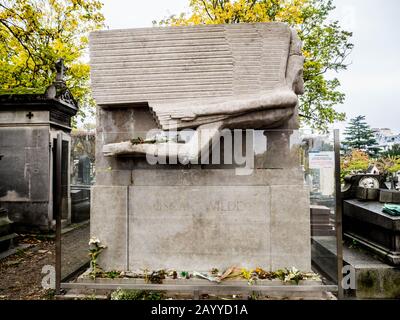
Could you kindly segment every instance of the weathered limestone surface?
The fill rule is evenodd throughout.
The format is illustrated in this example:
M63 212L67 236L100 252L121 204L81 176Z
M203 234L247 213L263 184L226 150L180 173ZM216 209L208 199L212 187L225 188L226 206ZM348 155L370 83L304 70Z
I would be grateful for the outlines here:
M127 247L127 240L128 204L128 188L119 186L94 186L91 192L91 227L90 234L101 239L102 243L106 245L107 249L103 251L100 257L100 265L106 270L125 270L128 268Z
M92 33L90 38L93 91L98 105L105 107L147 106L153 117L157 127L163 130L177 130L188 128L200 130L209 129L216 131L226 128L242 129L275 128L283 125L292 119L291 128L297 127L294 119L297 113L298 95L303 93L303 65L304 59L301 52L301 42L296 32L283 23L255 23L251 24L199 26L103 31ZM160 144L150 145L134 145L119 141L110 145L105 144L103 152L110 156L125 154L152 154L162 152ZM179 150L175 151L168 150L168 154L188 154L188 158L193 158L203 150L201 145L198 151Z
M261 187L238 187L226 186L222 188L206 186L176 187L172 186L154 187L130 187L129 234L130 251L129 256L130 266L134 269L145 267L152 269L160 269L175 265L184 270L197 270L208 271L211 265L221 269L234 265L241 265L248 268L259 265L269 269L270 265L269 253L270 247L269 239L270 201L269 188Z
M223 102L234 96L247 95L272 90L285 83L296 91L301 90L301 86L296 86L295 79L299 70L295 70L296 61L301 58L300 43L296 34L285 23L254 23L250 24L212 25L114 30L93 32L90 36L90 54L92 74L93 92L99 106L115 106L134 103L148 103L151 107L165 104L165 109L174 102L195 102L202 101L206 98L212 98L216 101ZM291 81L286 83L287 76Z
M293 266L302 270L311 270L310 247L310 230L308 188L301 186L301 174L299 170L258 170L253 176L245 177L235 176L234 170L152 170L148 169L118 172L132 177L132 184L118 187L98 186L93 187L92 210L92 235L98 236L108 247L101 261L107 269L121 269L126 263L130 270L145 268L156 269L175 267L184 270L199 270L206 271L213 267L224 269L234 264L250 268L258 266L271 270ZM289 178L285 182L280 178ZM130 195L126 198L127 189Z
M303 182L303 174L299 164L297 126L297 95L303 92L301 45L295 33L283 23L253 24L117 30L91 33L90 42L93 89L97 104L96 161L96 184L93 189L91 215L92 233L108 246L101 258L101 264L106 269L153 269L168 268L205 271L215 267L221 269L234 265L251 268L259 266L269 270L293 266L308 272L311 268L309 193ZM177 123L177 129L188 128L198 129L207 126L216 131L223 129L261 129L265 140L259 139L256 148L260 146L252 174L240 176L235 174L236 165L150 165L144 158L134 157L135 153L144 155L154 146L132 145L129 140L145 136L150 129L166 129L173 120Z
M271 219L270 226L271 248L271 269L276 270L281 268L285 268L292 265L301 270L311 270L311 261L310 254L311 250L310 219L309 210L310 212L309 196L309 192L308 188L294 185L290 186L286 185L276 186L271 186Z

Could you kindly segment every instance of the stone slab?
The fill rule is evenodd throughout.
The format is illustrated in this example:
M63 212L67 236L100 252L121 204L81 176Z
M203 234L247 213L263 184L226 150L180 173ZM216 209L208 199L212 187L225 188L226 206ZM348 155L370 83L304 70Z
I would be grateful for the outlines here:
M127 205L128 201L128 191L127 187L119 186L93 186L91 192L91 216L90 235L99 238L102 244L104 244L108 247L101 253L99 260L100 265L106 270L126 270L128 261L127 254L127 229L128 209Z
M206 271L214 267L221 269L234 265L250 268L258 266L270 269L270 234L269 230L270 210L270 192L268 187L247 186L243 187L184 186L178 187L165 186L159 187L154 186L148 187L130 187L129 245L129 264L131 269L148 267L149 269L176 268L183 270L195 270Z
M382 190L384 189L380 190L380 196L379 201L383 203L400 203L400 191L392 190Z
M214 186L260 186L283 185L292 185L299 186L303 181L303 174L301 170L296 168L288 169L255 169L251 175L237 176L235 169L202 169L197 169L165 170L132 170L132 176L133 184L143 186L193 186L197 185Z
M310 226L308 188L301 186L227 186L183 185L171 186L139 185L137 186L94 186L92 192L91 235L98 237L108 247L101 255L101 264L104 269L129 270L147 268L151 270L170 268L205 271L213 268L224 269L234 265L249 268L262 267L268 270L293 267L305 271L311 271Z
M377 202L365 202L357 200L345 200L344 203L344 215L350 217L375 225L382 228L391 229L396 231L400 231L400 217L394 217L384 213L382 211L384 204Z
M14 254L20 250L24 250L32 246L33 245L27 244L20 244L15 247L11 248L6 251L2 252L0 252L0 260L1 260L10 256Z
M311 246L309 190L307 187L299 186L271 186L271 247L271 266L272 270L290 267L295 267L306 272L311 270Z

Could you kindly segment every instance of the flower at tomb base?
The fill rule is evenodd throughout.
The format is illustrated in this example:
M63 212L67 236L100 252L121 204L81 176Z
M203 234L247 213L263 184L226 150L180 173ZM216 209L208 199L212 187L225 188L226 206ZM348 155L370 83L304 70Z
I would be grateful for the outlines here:
M106 248L104 245L101 245L101 241L97 237L93 236L94 237L91 237L88 244L89 244L90 248L90 249L103 248L103 249Z

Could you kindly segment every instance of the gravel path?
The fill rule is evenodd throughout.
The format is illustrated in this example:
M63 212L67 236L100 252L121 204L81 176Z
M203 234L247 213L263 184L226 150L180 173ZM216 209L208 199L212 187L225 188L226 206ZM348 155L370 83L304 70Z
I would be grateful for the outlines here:
M19 250L14 254L5 258L0 261L0 300L25 300L52 299L54 294L53 290L47 290L43 289L41 284L44 274L41 273L43 266L48 265L55 266L55 244L54 240L40 240L40 237L28 236L20 236L18 242L21 244L28 244L31 246L24 250ZM73 271L88 260L88 252L89 226L87 225L68 232L62 236L62 276Z

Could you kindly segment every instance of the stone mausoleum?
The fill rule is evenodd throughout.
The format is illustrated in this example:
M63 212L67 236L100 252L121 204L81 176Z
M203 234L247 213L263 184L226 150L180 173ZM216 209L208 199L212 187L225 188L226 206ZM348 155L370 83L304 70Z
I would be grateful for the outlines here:
M62 200L62 219L65 224L71 222L70 177L70 144L71 118L78 112L78 105L67 88L63 80L64 67L61 60L57 65L57 80L43 92L25 93L9 93L0 95L0 207L6 209L15 229L21 231L49 231L55 229L55 182L57 171L56 161L57 135L61 132L62 146L61 168Z
M295 31L282 23L256 23L248 24L129 29L93 32L90 36L90 55L93 93L97 103L96 159L96 182L92 189L91 210L91 235L99 238L107 248L100 256L100 265L107 270L168 269L205 271L214 268L223 269L234 265L249 268L261 267L267 270L294 267L303 271L311 271L309 190L304 184L303 172L299 162L299 140L297 116L298 95L303 93L302 71L304 59L301 52L301 43ZM241 130L241 136L233 136L233 145L255 158L250 164L224 162L208 164L202 159L215 154L229 155L237 149L230 149L229 133ZM159 157L167 161L152 162Z

